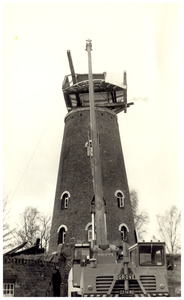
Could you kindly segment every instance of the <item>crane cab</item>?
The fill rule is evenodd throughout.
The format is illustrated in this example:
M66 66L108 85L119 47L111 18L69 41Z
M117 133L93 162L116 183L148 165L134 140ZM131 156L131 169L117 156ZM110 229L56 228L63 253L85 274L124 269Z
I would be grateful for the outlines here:
M133 246L129 248L130 257L130 261L133 265L137 267L156 266L165 266L166 262L165 247L165 243L155 242L157 243L149 243L141 242L143 243L138 243Z
M136 293L140 294L147 294L151 296L169 296L167 281L167 265L165 249L165 243L161 242L141 242L136 244L129 248L129 252L130 258L129 267L132 272L138 280L139 285L142 290L137 289Z

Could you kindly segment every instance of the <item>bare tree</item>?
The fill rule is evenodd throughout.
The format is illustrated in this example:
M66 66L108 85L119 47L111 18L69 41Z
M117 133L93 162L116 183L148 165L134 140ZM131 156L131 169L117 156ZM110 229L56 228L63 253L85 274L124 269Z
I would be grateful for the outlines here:
M159 228L160 235L165 242L166 244L166 248L169 254L173 255L176 254L180 251L181 247L181 211L175 206L171 206L170 210L166 211L164 215L157 215L157 220Z
M47 248L48 246L48 242L50 237L51 217L47 215L45 215L39 212L37 208L31 207L30 206L25 208L24 212L20 215L20 225L17 227L19 228L16 232L16 239L19 244L25 241L27 241L25 248L29 248L29 247L34 245L36 241L37 238L40 238L40 241L41 247Z
M143 235L147 232L146 229L146 225L147 225L149 221L149 217L147 213L147 212L139 210L139 201L137 192L135 190L131 190L130 193L130 198L133 212L134 218L135 228L136 228L138 233L138 237L139 239L143 239Z
M13 242L14 236L15 228L11 228L10 221L9 222L10 216L10 204L8 200L8 198L7 196L4 200L3 198L3 250L7 250L9 248L13 246Z
M44 247L47 251L49 244L50 237L51 221L51 216L49 215L43 215L43 214L39 216L40 224L39 231L40 233L41 247Z
M37 223L38 219L39 212L37 209L37 208L30 207L26 207L23 213L21 214L20 215L20 225L16 227L18 227L19 228L16 234L17 241L19 244L25 241L27 241L25 248L27 248L33 245L34 245L35 242L38 236L38 230L39 228Z

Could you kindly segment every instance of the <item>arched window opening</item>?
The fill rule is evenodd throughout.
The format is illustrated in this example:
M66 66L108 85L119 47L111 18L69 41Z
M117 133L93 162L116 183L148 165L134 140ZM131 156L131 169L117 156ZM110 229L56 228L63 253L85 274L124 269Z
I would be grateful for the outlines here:
M67 209L69 205L70 193L69 192L65 192L61 195L60 200L61 198L61 209Z
M127 232L126 228L122 226L121 229L121 238L123 241L127 241Z
M87 238L88 242L92 242L93 238L93 233L92 235L93 228L92 227L92 223L91 222L87 224L85 228L85 229L87 232Z
M92 226L89 226L88 229L88 242L91 242L92 240Z
M123 206L124 208L124 201L125 197L122 191L116 191L115 195L117 199L118 207L122 208Z
M87 156L88 156L92 157L93 155L93 149L92 144L92 140L89 139L85 144L85 146L87 149Z
M67 230L67 227L64 225L63 225L59 227L58 232L58 244L64 244L65 243L65 239Z
M121 238L123 241L127 241L128 237L129 228L128 227L126 224L122 224L119 226L119 230L121 234Z

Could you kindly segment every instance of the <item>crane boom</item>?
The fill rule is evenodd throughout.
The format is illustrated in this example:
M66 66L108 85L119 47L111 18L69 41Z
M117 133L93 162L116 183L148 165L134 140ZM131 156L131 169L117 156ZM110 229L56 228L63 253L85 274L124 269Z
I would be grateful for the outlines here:
M92 62L91 57L92 45L91 40L86 40L86 49L88 53L88 81L86 74L82 77L79 73L76 77L71 63L71 72L77 80L73 87L65 79L66 103L70 104L68 100L70 94L75 106L79 106L77 99L77 94L81 99L82 106L84 101L88 102L88 94L89 96L89 107L86 111L90 111L90 131L88 134L87 151L87 155L90 156L93 184L94 197L91 203L92 225L92 239L88 237L88 243L83 243L75 244L73 259L73 265L70 271L69 278L68 292L69 296L90 297L120 297L169 296L166 276L167 272L166 265L165 244L158 242L138 242L130 247L128 237L125 233L119 236L119 241L112 244L108 244L107 238L105 201L104 200L100 150L100 142L98 130L99 123L99 108L101 99L99 93L102 97L104 91L109 93L111 86L111 101L110 106L112 110L116 105L122 101L122 105L119 109L125 112L129 106L127 102L126 89L127 85L126 78L126 73L124 73L123 89L109 82L102 81L101 74L92 74ZM103 105L105 112L108 103L104 102ZM122 211L122 222L126 214ZM96 240L94 234L94 226L96 230ZM131 226L133 231L134 222ZM116 102L118 95L120 99ZM74 100L74 92L76 96ZM70 54L69 59L71 60Z
M96 233L97 245L107 245L107 233L105 215L102 182L101 170L100 161L99 140L98 138L96 122L95 108L94 95L93 78L92 71L92 62L91 55L92 45L91 40L86 40L86 49L88 53L88 67L89 75L88 73L89 85L89 94L90 116L90 126L93 154L91 157L92 173L93 181L93 185L95 200L95 217Z

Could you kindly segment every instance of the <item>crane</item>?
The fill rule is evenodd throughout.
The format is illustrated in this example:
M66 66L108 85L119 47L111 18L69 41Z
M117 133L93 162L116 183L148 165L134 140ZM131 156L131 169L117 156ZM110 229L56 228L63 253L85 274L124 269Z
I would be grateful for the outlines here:
M92 49L92 42L90 39L86 41L86 50L88 54L88 80L81 82L77 81L70 53L68 55L73 82L73 86L68 88L76 95L76 99L78 106L82 105L79 92L82 87L88 90L89 95L90 121L89 143L91 148L90 157L93 183L94 199L95 207L92 216L92 240L91 244L75 244L73 266L69 275L69 285L68 296L92 297L111 296L123 297L124 296L165 296L169 296L167 281L167 269L166 262L165 243L159 242L138 242L130 247L128 247L125 235L122 239L122 250L115 245L109 244L107 238L107 227L106 220L105 201L103 193L102 174L100 159L99 135L97 127L95 108L94 89L97 84L97 80L93 78L91 53ZM111 91L112 102L104 105L121 112L122 108L126 114L128 107L133 103L127 103L126 84L126 74L124 74L124 84L120 91L124 93L123 101L116 102L116 95ZM68 107L72 105L67 94L66 101ZM105 89L110 87L105 84ZM65 86L65 91L67 90L67 86Z

